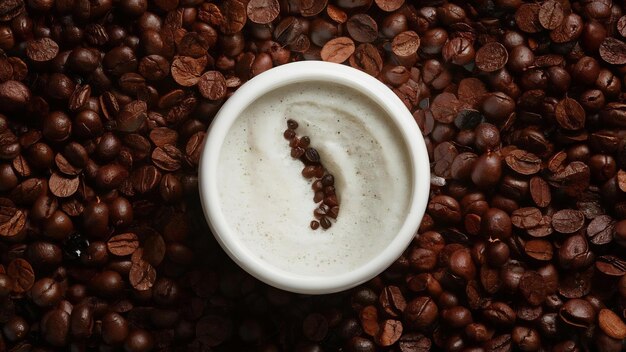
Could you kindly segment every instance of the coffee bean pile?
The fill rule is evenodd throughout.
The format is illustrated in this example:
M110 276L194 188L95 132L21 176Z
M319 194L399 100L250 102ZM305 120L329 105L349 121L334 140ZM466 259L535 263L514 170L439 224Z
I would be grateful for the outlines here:
M626 72L626 19L622 2L607 0L488 1L318 0L1 0L0 5L0 307L0 351L379 351L621 351L626 333L626 108L623 85ZM409 108L424 135L432 163L432 194L417 238L391 267L369 282L347 292L324 296L297 295L274 289L253 279L228 259L211 236L201 214L197 188L197 166L206 128L221 105L244 81L274 66L302 59L318 59L350 65L376 77L389 86Z
M299 159L305 166L302 171L302 176L308 179L313 179L312 186L314 193L314 202L318 203L318 207L314 210L313 214L316 220L311 221L310 226L314 231L321 226L324 230L331 227L332 223L330 219L337 219L339 212L339 203L334 185L334 176L327 171L322 165L320 156L315 148L310 147L311 139L307 136L297 137L296 130L299 124L294 120L290 118L287 122L287 130L284 131L283 135L289 142L291 149L291 157L295 159Z

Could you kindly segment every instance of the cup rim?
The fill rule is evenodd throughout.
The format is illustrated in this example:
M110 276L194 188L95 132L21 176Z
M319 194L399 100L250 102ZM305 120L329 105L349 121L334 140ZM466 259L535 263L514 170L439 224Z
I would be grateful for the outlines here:
M243 269L258 279L274 287L293 292L307 294L324 294L342 291L366 282L382 272L400 256L414 238L426 209L430 188L430 167L428 154L422 134L410 112L401 100L384 84L366 73L345 65L318 61L301 61L278 66L262 73L242 85L224 104L216 115L206 133L199 165L199 188L202 207L212 233L225 252ZM399 131L407 151L412 172L411 183L411 197L404 222L397 233L380 252L363 265L351 271L344 272L334 276L311 276L292 273L278 268L260 259L240 241L229 225L222 211L218 189L217 171L222 145L234 122L249 105L266 94L283 86L307 81L326 82L347 86L360 92L377 104L387 113L389 120Z

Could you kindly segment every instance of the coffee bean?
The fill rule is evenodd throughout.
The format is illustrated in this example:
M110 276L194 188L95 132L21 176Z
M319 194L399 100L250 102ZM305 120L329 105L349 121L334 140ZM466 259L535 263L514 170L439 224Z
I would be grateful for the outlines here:
M398 341L402 334L403 329L402 322L395 320L389 319L382 322L381 327L375 339L376 343L380 346L386 347L394 344Z
M530 351L539 350L541 345L541 341L539 333L535 329L524 327L516 326L513 330L511 336L512 342L522 350Z
M35 282L32 287L30 291L30 295L32 299L35 304L41 307L52 306L58 303L62 299L63 293L63 289L60 284L51 278L42 278Z
M153 286L156 276L156 272L153 266L147 262L142 259L137 262L134 262L130 270L129 276L129 280L131 284L135 289L139 291L143 291L147 290Z
M569 299L559 311L559 316L564 323L577 328L585 328L590 326L595 320L596 313L590 303L581 299Z
M609 37L604 40L600 46L599 51L600 57L606 62L610 64L619 65L626 63L626 59L624 59L624 54L626 51L626 44L623 42L614 38Z
M553 30L557 28L563 21L564 17L564 13L562 5L557 1L550 0L543 3L540 8L538 14L539 23L546 29Z
M134 329L129 332L124 343L124 350L131 352L145 352L153 350L155 343L153 335L149 332L143 329Z
M94 324L93 311L89 304L79 304L73 308L70 318L70 334L77 338L87 338L91 336L93 330Z
M495 208L491 208L485 212L482 216L481 227L485 235L494 238L501 239L506 239L510 237L512 232L512 224L511 219L507 213L499 209Z
M28 322L23 318L19 316L13 316L7 321L5 323L2 329L5 337L11 342L17 342L23 340L27 335L30 329Z
M420 38L418 34L413 31L405 31L396 35L393 39L391 44L392 52L399 57L410 57L411 55L415 55L420 46Z
M622 339L626 337L626 325L621 318L609 309L601 309L598 316L598 323L600 328L604 333L613 338L618 339Z
M601 272L607 275L612 276L623 276L626 272L626 261L620 259L616 257L608 255L604 255L606 256L601 256L597 258L596 264L596 268Z
M280 11L280 6L278 0L256 0L254 1L250 1L247 6L247 14L249 19L253 22L262 24L266 24L272 22L278 15Z
M364 14L358 14L349 18L346 24L346 28L350 37L359 42L366 43L373 42L377 38L378 34L378 27L376 23L373 18L368 15Z
M403 5L404 1L405 0L375 0L376 5L382 10L388 12L396 11L397 10Z
M487 307L483 310L483 315L486 320L491 323L503 326L512 326L516 319L516 315L512 308L505 303L501 302L493 302Z
M415 329L425 329L436 320L438 313L437 305L429 297L418 297L408 302L404 313L404 317L408 325Z
M116 313L108 313L103 316L102 321L102 337L105 342L112 345L121 344L125 340L129 333L129 328L128 323L125 318L120 315Z
M428 205L428 211L430 215L434 218L444 222L453 223L458 223L461 219L461 215L460 206L456 200L451 197L441 195L443 196L437 196L432 199L431 200Z
M16 258L10 262L8 266L6 271L8 276L12 279L13 283L13 292L18 293L23 293L31 289L34 283L35 279L35 275L33 270L29 262L20 258Z
M59 52L59 47L57 43L53 40L49 38L42 38L29 41L27 44L25 53L27 57L31 60L35 62L44 62L49 61L56 57Z
M124 256L132 254L139 246L137 236L133 233L127 233L118 235L112 237L108 240L107 245L108 250L113 254L119 256Z
M18 110L24 108L31 98L31 93L28 87L20 82L12 80L8 80L8 81L0 83L0 101L3 106L2 112L9 112Z
M502 162L499 156L494 153L489 153L489 152L482 155L476 160L471 176L472 181L480 188L487 188L496 184L500 179L502 172Z
M580 211L569 209L566 209L559 211L552 216L552 225L555 230L562 233L573 233L579 230L584 224L584 214Z
M210 100L218 100L223 99L226 95L227 90L226 86L226 82L224 76L220 72L216 71L208 71L200 77L198 84L198 88L202 96Z
M355 51L355 47L354 43L350 38L346 37L338 37L327 42L323 47L321 51L321 58L325 61L338 63L342 63L348 59Z

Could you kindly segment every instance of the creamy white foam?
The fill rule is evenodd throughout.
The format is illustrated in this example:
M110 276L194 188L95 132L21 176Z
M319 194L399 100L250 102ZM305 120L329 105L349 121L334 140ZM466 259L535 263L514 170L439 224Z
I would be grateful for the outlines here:
M411 193L409 157L399 132L388 121L389 117L379 106L357 91L347 87L326 83L307 82L285 86L253 102L237 119L228 133L220 154L218 176L218 186L223 212L229 225L253 254L274 266L289 272L306 275L333 276L350 271L362 265L385 248L398 231L407 215ZM309 226L315 207L311 182L300 175L303 163L290 157L290 149L283 135L289 117L300 123L296 134L310 137L312 146L318 150L323 164L334 176L340 204L339 217L329 230L312 230Z

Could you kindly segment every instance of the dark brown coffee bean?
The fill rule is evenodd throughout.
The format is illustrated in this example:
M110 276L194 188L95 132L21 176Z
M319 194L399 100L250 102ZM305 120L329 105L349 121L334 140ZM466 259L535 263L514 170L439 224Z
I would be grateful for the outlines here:
M440 195L442 196L437 196L432 199L431 200L428 205L428 211L431 216L438 220L445 222L452 223L458 223L461 219L461 212L459 203L451 197Z
M125 73L135 71L138 65L136 56L131 48L127 46L119 46L107 52L104 57L102 61L103 66L106 72L111 74L115 76L120 76Z
M579 230L584 224L584 214L580 211L573 210L569 209L565 209L557 212L552 217L552 225L555 230L562 233L573 233Z
M620 34L622 37L626 37L626 18L625 16L621 16L617 23L617 29Z
M70 332L71 336L78 338L87 338L91 336L94 326L94 322L93 311L89 304L84 303L78 305L73 308L70 318Z
M393 317L396 317L402 314L406 307L406 302L404 297L398 286L387 286L383 291L379 297L379 301L386 313Z
M224 76L220 72L216 71L206 71L200 78L198 84L198 88L202 96L210 100L219 100L224 98L227 90L226 86L226 82Z
M546 297L546 287L544 283L543 277L539 274L535 272L531 271L526 271L520 279L519 288L520 292L527 302L531 304L536 306L542 304Z
M59 47L57 43L53 40L49 38L42 38L29 41L27 44L25 53L27 57L31 60L35 62L44 62L49 61L56 57L59 52Z
M70 325L69 323L70 317L69 313L59 308L57 308L48 312L41 320L41 329L44 340L51 345L58 347L66 346Z
M41 307L52 306L58 303L62 299L63 293L63 289L60 283L51 278L43 278L36 281L33 285L30 291L30 295L32 299L35 304Z
M378 36L378 27L376 23L373 18L368 15L364 14L358 14L349 18L346 24L346 28L351 38L359 42L366 43L373 42Z
M63 258L61 249L58 245L48 242L38 241L30 244L26 250L25 257L32 265L37 270L48 270L49 268L56 267L60 264Z
M316 149L312 148L309 147L308 149L307 147L304 153L304 157L308 162L313 163L319 163L320 161L320 157Z
M525 253L530 257L536 260L543 261L548 261L552 259L553 255L553 248L551 243L545 240L533 239L525 243L524 248Z
M595 265L598 270L603 273L610 276L623 276L626 272L626 261L621 260L617 257L609 255L605 255L597 258Z
M324 168L319 165L311 165L304 167L302 171L302 175L306 178L311 178L315 177L318 178L322 177L324 173Z
M278 15L280 11L280 6L278 0L255 0L249 2L247 6L247 14L249 19L253 22L261 24L266 24L272 22Z
M26 320L19 316L15 315L10 317L9 317L3 326L2 330L6 338L11 342L17 342L23 340L29 334L30 326Z
M575 235L566 239L561 246L558 253L560 265L564 268L580 268L588 266L593 259L593 254L589 252L588 244L584 236L579 235Z
M156 278L156 271L152 265L146 261L142 259L138 260L140 261L134 262L130 270L129 276L129 280L134 289L140 291L144 291L150 289L153 285Z
M12 288L13 292L18 293L22 293L26 292L31 289L34 283L35 279L35 275L30 263L25 260L17 258L10 262L7 268L6 272L8 276L12 279L13 283Z
M485 72L493 72L503 68L506 64L508 60L508 53L503 45L499 43L495 42L491 42L481 47L476 53L475 61L477 67L481 70Z
M173 78L179 85L187 87L193 86L197 84L207 63L206 57L195 58L186 56L177 56L172 63L171 68L171 75Z
M131 174L131 178L133 187L137 192L142 193L146 193L154 190L159 183L161 178L161 173L153 166L147 165L141 167L136 170Z
M613 235L615 231L614 225L615 221L610 216L604 215L596 217L588 224L587 229L587 235L590 239L590 242L596 245L604 245L610 243L613 239Z
M523 175L532 175L538 173L541 169L541 160L537 156L533 154L520 149L516 149L509 153L505 158L506 163L512 170L517 172Z
M43 222L43 227L46 236L58 240L62 240L66 238L73 232L74 228L72 221L67 215L67 214L60 210L56 210L52 215Z
M362 43L357 46L353 55L350 56L349 61L351 66L355 68L359 69L371 75L376 76L379 74L382 69L383 65L383 60L377 48L371 44L367 43Z
M614 38L609 37L604 40L601 45L599 49L599 53L601 58L606 62L610 64L619 65L625 64L626 60L624 54L626 51L626 44L623 42Z
M117 344L121 344L126 338L129 332L129 328L128 323L124 317L116 313L106 313L102 319L102 339L108 344L116 345Z
M550 32L550 38L553 42L558 43L565 43L570 41L575 40L582 34L583 28L583 22L582 18L578 15L574 13L571 13L565 17L559 26Z
M564 19L564 13L562 5L558 1L550 0L543 3L540 8L538 14L539 23L546 29L553 30L560 26Z
M155 339L151 333L143 329L135 329L130 331L124 343L124 350L131 352L145 352L153 350L155 343Z
M500 179L502 171L501 160L499 156L494 153L489 152L482 155L476 160L471 176L472 181L481 188L487 188L496 184Z
M505 303L501 302L493 302L487 307L483 310L483 317L489 322L503 326L512 326L515 322L516 318L516 314L510 306Z
M559 311L559 316L563 322L574 327L585 328L589 326L594 322L596 314L591 304L585 300L579 299L572 299L567 301Z
M408 325L415 329L425 329L437 319L438 313L437 305L428 297L418 297L408 302L404 314L404 318Z
M401 321L389 319L382 322L381 327L378 333L375 338L376 343L380 346L384 347L393 345L398 341L402 334L403 326Z
M224 20L220 24L221 31L225 34L233 34L239 32L244 26L246 22L246 8L244 4L236 0L228 0L222 4L221 8L221 12L224 16Z
M60 198L64 198L72 196L78 189L80 181L78 177L67 178L56 173L53 173L49 179L48 183L51 193Z
M331 227L332 225L332 224L328 218L329 217L324 216L320 218L319 222L321 226L323 229L327 229Z
M536 33L542 30L540 23L539 14L542 7L538 4L523 4L522 6L518 7L515 13L515 21L518 27L523 31L527 33Z
M576 100L566 97L557 104L555 112L556 117L557 121L562 128L569 130L577 130L583 128L585 124L585 114L584 110Z

